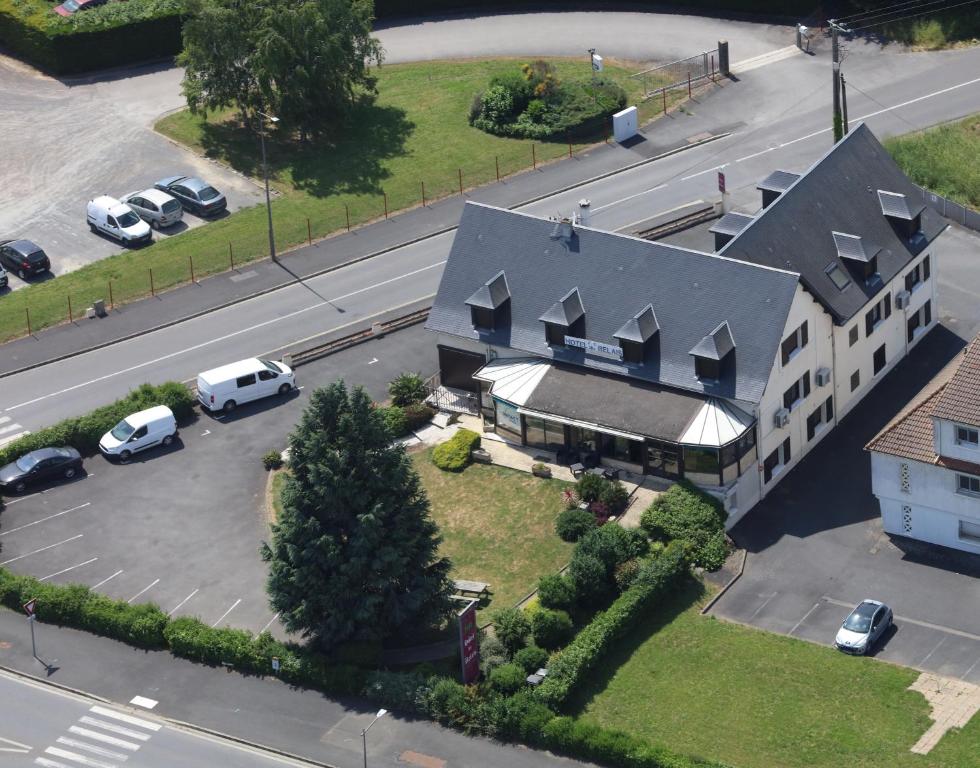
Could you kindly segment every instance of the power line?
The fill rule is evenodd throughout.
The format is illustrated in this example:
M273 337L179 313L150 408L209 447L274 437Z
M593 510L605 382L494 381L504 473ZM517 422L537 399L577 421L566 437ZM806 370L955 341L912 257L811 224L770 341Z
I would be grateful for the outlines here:
M921 12L897 17L857 27L850 27L846 30L850 33L887 23L891 23L934 13L944 12L955 8L973 4L979 2L980 0L968 0L952 5Z
M867 21L868 18L874 18L884 15L889 15L899 12L906 12L912 10L916 10L927 5L931 5L947 1L945 0L904 0L906 1L887 6L882 6L835 19L838 22L846 22L850 21L861 22ZM907 6L915 6L910 8Z

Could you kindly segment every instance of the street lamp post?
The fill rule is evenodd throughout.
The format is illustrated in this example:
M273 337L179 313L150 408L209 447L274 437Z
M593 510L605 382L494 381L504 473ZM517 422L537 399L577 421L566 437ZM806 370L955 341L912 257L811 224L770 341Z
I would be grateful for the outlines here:
M368 730L382 717L389 712L385 709L379 709L373 721L365 728L361 731L363 751L363 764L364 768L367 768L367 760L366 737Z
M260 137L266 201L267 205L269 245L271 259L277 262L276 255L272 217L269 178L264 137L265 137L265 128L264 121L260 131ZM279 118L272 116L260 111L256 111L262 118L274 124L278 122Z

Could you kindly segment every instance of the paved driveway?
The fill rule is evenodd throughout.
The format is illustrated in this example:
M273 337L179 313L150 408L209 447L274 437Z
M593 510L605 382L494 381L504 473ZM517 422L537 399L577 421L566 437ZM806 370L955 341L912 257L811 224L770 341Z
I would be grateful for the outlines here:
M845 614L864 598L882 599L894 609L896 626L875 653L882 659L980 684L980 557L883 534L877 501L870 491L870 458L862 448L980 328L980 272L977 261L977 237L956 228L947 234L939 281L941 322L902 363L895 367L869 396L731 532L736 541L748 551L745 573L711 611L720 617L830 645Z
M404 370L434 371L438 366L434 338L419 325L298 368L297 378L303 390L285 399L272 398L238 408L231 417L201 415L195 423L180 431L180 439L169 449L149 450L122 466L97 456L85 460L86 476L33 495L8 499L0 520L0 565L55 583L82 583L114 598L135 602L152 601L175 615L196 615L209 624L238 626L258 632L274 623L265 594L265 566L258 556L259 543L269 536L264 511L266 475L261 466L261 455L273 448L281 450L312 389L340 378L365 387L374 399L385 399L387 382Z

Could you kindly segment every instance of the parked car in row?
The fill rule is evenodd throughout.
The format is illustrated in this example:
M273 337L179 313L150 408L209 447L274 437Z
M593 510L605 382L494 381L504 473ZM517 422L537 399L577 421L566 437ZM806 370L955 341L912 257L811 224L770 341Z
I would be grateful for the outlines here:
M295 387L295 376L293 371L283 363L252 358L200 373L197 379L198 400L207 410L231 412L238 405L275 394L286 395Z
M102 232L126 245L133 245L150 242L152 238L151 227L136 214L129 206L110 196L102 195L88 202L87 209L87 222L92 232Z
M845 619L835 639L835 646L840 650L850 654L861 655L867 654L893 623L893 612L888 606L877 600L866 599L859 604Z
M216 189L197 177L181 176L170 176L156 182L155 188L176 198L187 211L203 217L216 215L226 209L227 205L225 197Z
M115 457L124 462L129 460L134 453L159 445L168 446L172 444L177 435L177 426L175 417L170 408L164 405L159 405L127 416L101 438L99 445L100 450L106 457Z
M76 449L68 447L50 447L36 450L26 454L0 469L0 488L8 492L23 493L32 485L57 478L72 479L82 470L81 456Z
M0 264L16 274L23 280L50 270L50 260L42 249L30 240L19 239L0 241Z
M85 10L105 4L108 0L66 0L62 4L55 7L54 12L64 17L68 17L79 11Z
M170 195L155 188L151 188L138 192L129 193L122 198L122 202L132 208L134 212L154 229L158 229L170 226L182 220L183 210L179 201Z

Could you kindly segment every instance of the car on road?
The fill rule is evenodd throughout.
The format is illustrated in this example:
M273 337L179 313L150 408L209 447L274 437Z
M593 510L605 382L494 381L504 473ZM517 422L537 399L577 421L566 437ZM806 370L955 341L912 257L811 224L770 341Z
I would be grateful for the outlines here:
M850 654L863 655L869 652L876 643L893 623L893 612L887 605L877 600L865 599L846 617L835 639L835 646L840 650Z
M57 478L72 479L82 470L82 460L78 451L70 447L50 447L36 450L26 454L0 469L0 489L22 494L29 486Z
M50 260L42 249L30 240L19 239L0 241L0 263L9 270L15 273L23 280L46 271L50 270Z
M164 405L158 405L127 416L101 438L99 445L100 450L104 455L117 457L124 462L129 460L132 454L157 445L170 446L177 436L177 426L175 417L170 408Z
M54 12L64 17L68 17L78 11L87 10L105 4L108 0L66 0L62 4L53 8Z
M268 396L277 394L283 396L292 391L296 386L294 372L284 363L265 360L257 358L251 358L200 373L197 379L198 400L208 411L221 411L230 412L238 405Z
M129 193L122 198L122 202L130 207L146 222L153 228L157 229L170 226L182 220L183 210L180 202L170 195L155 188L151 188L142 191Z
M197 177L179 176L171 176L159 180L153 187L176 198L186 210L200 216L204 217L216 215L226 209L227 203L225 197L216 189Z
M150 242L152 238L152 231L149 225L141 219L137 213L127 205L112 197L104 195L95 198L88 203L86 217L90 230L94 232L102 232L127 245L133 245Z

